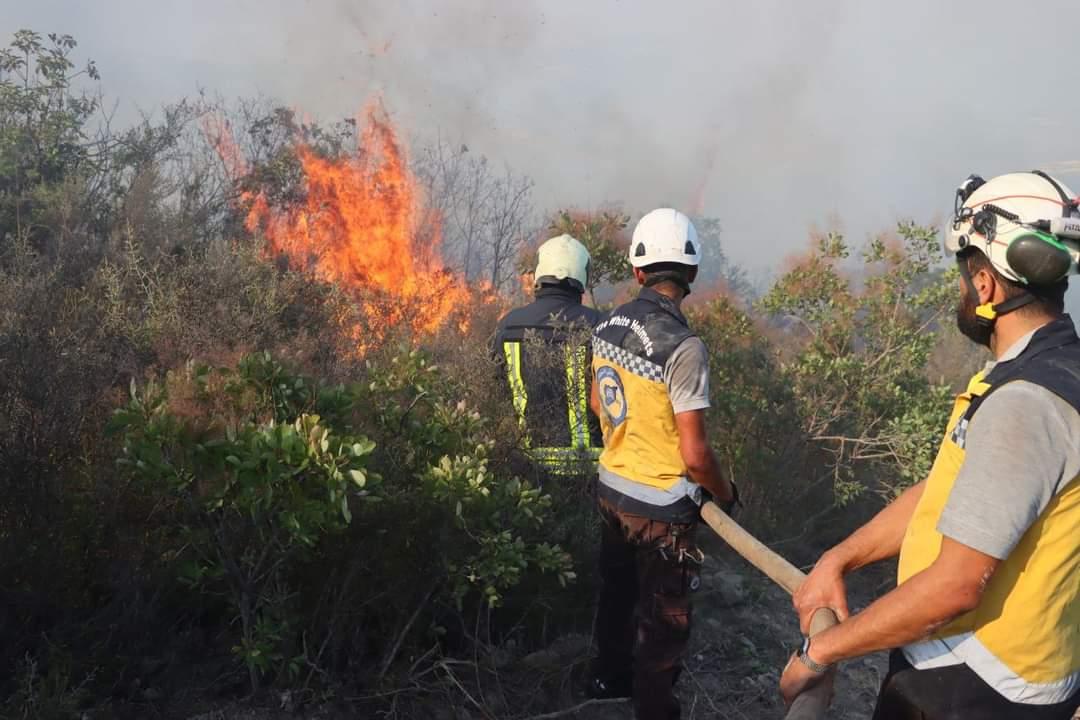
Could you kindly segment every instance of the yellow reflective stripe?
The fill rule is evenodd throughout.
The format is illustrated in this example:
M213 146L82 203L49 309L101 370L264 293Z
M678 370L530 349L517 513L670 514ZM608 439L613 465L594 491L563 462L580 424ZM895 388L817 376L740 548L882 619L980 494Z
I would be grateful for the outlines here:
M573 348L568 345L564 346L566 374L566 396L568 412L568 428L571 446L575 448L579 447L577 432L579 420L575 398L574 386L577 378Z
M582 450L577 448L557 447L543 447L541 448L529 448L528 453L531 458L538 461L591 460L599 459L601 448L591 448Z
M569 421L569 431L572 447L583 450L591 447L591 440L588 428L588 397L586 389L587 383L587 349L583 346L573 348L567 345L566 349L567 391L567 401Z
M588 426L589 406L589 400L587 391L588 379L588 356L587 349L583 346L577 348L575 352L577 375L577 404L580 421L578 427L580 438L580 448L585 449L591 448L591 439Z
M530 449L529 453L534 459L541 460L562 460L579 458L584 456L580 451L575 448L569 447L543 447Z
M504 342L503 346L507 369L507 373L515 409L518 416L520 426L524 431L526 424L526 410L528 398L521 372L521 342Z
M583 360L584 348L576 348L566 345L564 349L566 357L566 397L568 412L568 428L571 446L576 449L583 449L588 446L587 433L583 432L588 418L583 411L580 399L584 391L584 375Z
M549 471L555 474L571 475L579 473L587 465L590 472L595 470L595 463L599 460L600 449L592 449L580 450L575 448L555 447L529 449L528 454L532 460L542 465Z

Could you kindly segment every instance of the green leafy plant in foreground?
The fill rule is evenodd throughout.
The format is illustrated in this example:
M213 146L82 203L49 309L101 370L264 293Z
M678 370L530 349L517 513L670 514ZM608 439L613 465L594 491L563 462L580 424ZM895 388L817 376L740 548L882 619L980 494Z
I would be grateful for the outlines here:
M129 402L114 414L109 429L123 437L121 465L153 495L161 496L162 516L158 533L166 564L194 593L225 598L240 629L232 652L245 663L253 689L263 676L294 677L313 663L306 640L313 634L339 638L344 628L392 629L391 640L435 625L435 608L498 607L518 588L548 577L564 585L575 578L570 557L547 533L553 498L526 481L497 474L491 459L497 445L481 415L460 398L464 395L418 352L405 352L368 365L368 382L331 386L295 374L264 352L242 358L233 368L193 364L132 390ZM331 606L364 609L325 616L311 615L324 584L337 595ZM401 648L399 640L382 651L384 672ZM334 585L340 577L363 578L363 583ZM393 587L395 603L374 602Z
M378 478L367 466L375 445L369 438L337 433L314 414L300 413L290 421L281 421L279 416L291 409L285 399L306 387L302 378L289 377L267 356L255 356L234 370L191 365L161 385L151 382L140 390L133 383L130 402L115 414L110 429L123 433L122 466L129 468L140 481L169 494L175 525L175 560L182 582L204 591L223 594L238 614L242 634L233 651L246 663L253 688L259 677L287 659L281 655L288 626L289 572L327 535L340 532L351 522L354 506L368 501Z
M397 468L402 481L383 487L387 502L402 511L401 532L412 543L440 548L438 553L425 552L413 561L429 567L431 575L445 583L450 598L459 609L474 592L490 607L497 607L531 570L554 577L563 586L575 578L570 555L549 538L553 500L550 494L522 479L501 474L492 455L498 448L488 419L470 407L465 390L450 383L422 352L413 351L395 356L390 362L371 368L371 380L359 405L373 409L387 463Z

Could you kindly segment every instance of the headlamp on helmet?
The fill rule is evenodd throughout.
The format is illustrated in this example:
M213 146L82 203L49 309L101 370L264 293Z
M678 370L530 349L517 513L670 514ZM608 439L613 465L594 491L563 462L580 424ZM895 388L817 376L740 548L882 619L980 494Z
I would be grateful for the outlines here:
M951 227L946 233L946 250L955 256L972 248L981 251L1001 274L1010 279L1032 288L1054 285L1077 270L1080 259L1080 211L1077 207L1077 198L1054 178L1040 171L1002 175L987 181L976 175L970 175L956 190Z

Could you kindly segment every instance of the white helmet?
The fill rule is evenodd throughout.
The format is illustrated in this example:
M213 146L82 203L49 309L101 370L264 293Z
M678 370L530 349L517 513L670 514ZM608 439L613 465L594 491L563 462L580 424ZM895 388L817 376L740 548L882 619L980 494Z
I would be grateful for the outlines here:
M629 254L629 259L632 266L638 268L660 263L676 263L691 266L698 266L701 253L697 232L691 221L685 214L670 208L661 208L652 211L641 218L634 229Z
M1037 170L1027 173L1009 173L985 181L977 175L970 176L957 188L952 224L945 230L945 250L954 256L968 249L977 249L987 257L997 271L1010 280L1032 286L1052 285L1076 270L1080 235L1080 215L1073 192L1050 176Z
M590 260L590 254L584 245L567 233L545 241L538 249L538 258L535 274L535 286L539 287L545 281L569 281L583 293L588 285L588 276Z

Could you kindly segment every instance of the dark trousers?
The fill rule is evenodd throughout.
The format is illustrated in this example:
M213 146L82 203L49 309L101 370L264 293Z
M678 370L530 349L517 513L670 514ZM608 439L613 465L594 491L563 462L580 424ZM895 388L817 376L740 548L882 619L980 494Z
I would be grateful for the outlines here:
M1071 720L1080 702L1080 693L1067 702L1052 705L1034 705L1013 703L1002 696L965 665L923 670L914 669L899 650L894 650L890 656L890 667L879 694L873 720Z
M691 616L691 593L698 588L701 557L694 540L696 523L674 524L620 512L601 498L598 503L602 520L601 557L601 586L596 629L599 654L595 671L609 686L632 690L637 720L676 720L679 716L679 704L673 692L690 634Z

